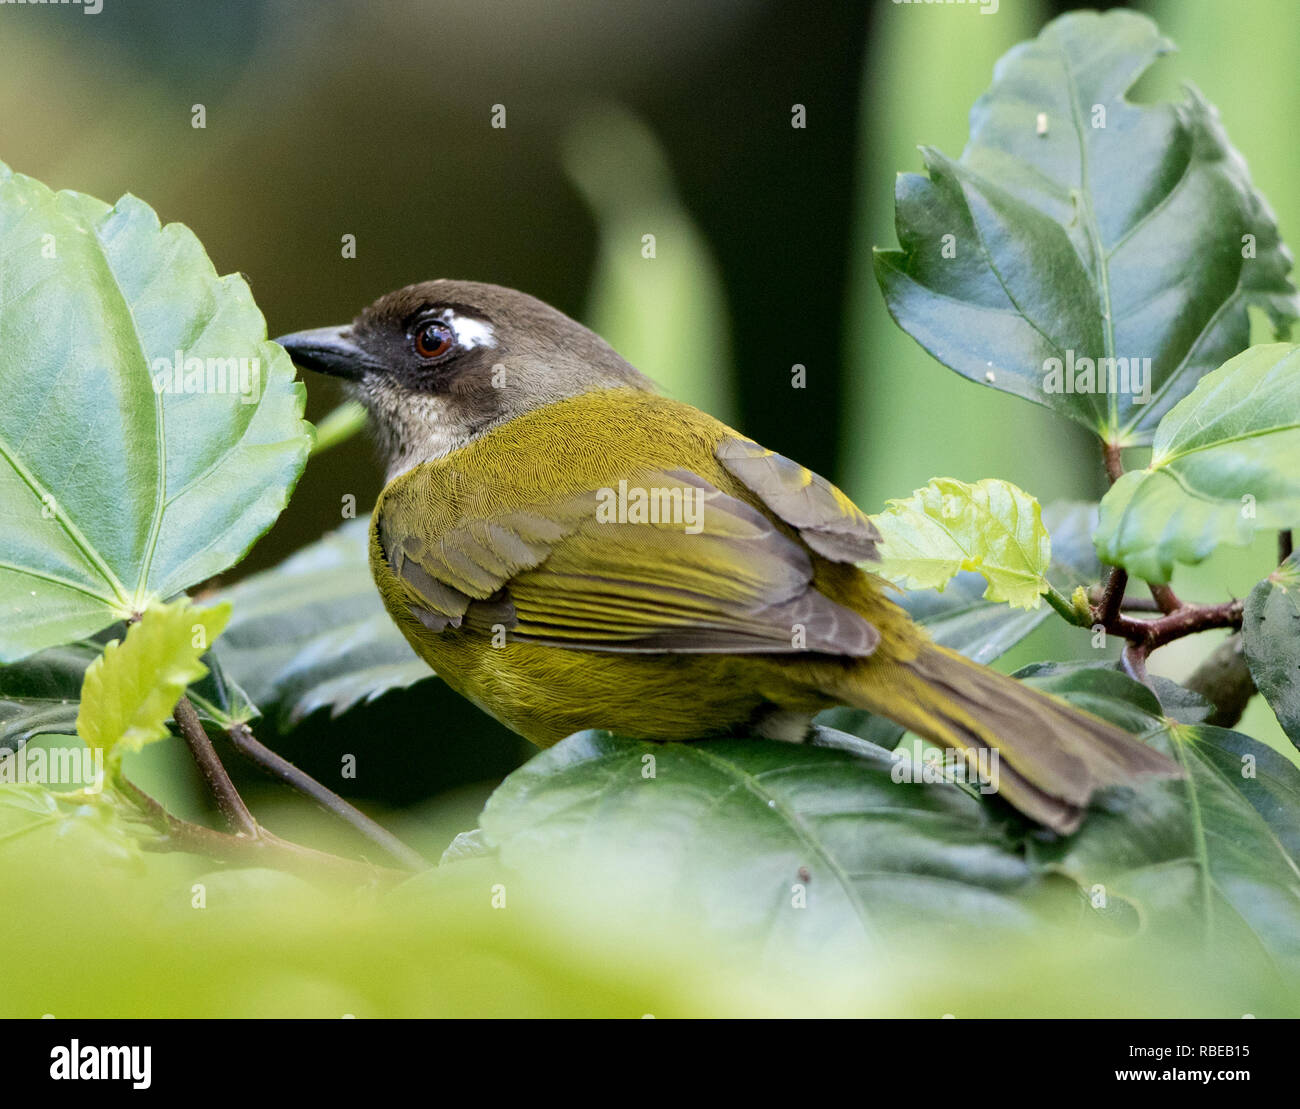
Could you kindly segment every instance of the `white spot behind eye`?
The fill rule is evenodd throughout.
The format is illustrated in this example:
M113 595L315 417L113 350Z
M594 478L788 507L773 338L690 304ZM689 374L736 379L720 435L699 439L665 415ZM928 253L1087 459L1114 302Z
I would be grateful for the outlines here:
M495 347L494 331L489 323L470 317L462 317L449 310L442 313L441 319L454 329L460 346L468 349L479 347Z

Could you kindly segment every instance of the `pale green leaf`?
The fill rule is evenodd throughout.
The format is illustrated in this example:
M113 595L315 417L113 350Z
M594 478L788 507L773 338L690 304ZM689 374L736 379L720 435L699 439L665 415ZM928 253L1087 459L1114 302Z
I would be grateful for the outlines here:
M985 599L1006 602L1024 609L1037 607L1048 587L1047 575L1052 546L1036 500L1009 482L986 478L973 485L950 478L936 478L910 497L890 501L885 511L871 518L882 536L877 572L911 589L942 588L960 571L977 571L988 583Z
M228 603L197 610L185 599L168 606L152 606L128 631L124 640L109 643L101 657L86 669L76 726L77 732L90 747L102 750L110 761L118 761L124 752L135 750L168 734L166 723L187 685L208 673L200 659L225 626L231 613Z
M1103 498L1096 543L1101 558L1151 582L1169 582L1175 563L1197 564L1222 544L1248 546L1259 529L1285 529L1300 522L1300 346L1272 344L1250 348L1201 380L1195 390L1168 413L1157 429L1151 461L1145 469L1125 474Z

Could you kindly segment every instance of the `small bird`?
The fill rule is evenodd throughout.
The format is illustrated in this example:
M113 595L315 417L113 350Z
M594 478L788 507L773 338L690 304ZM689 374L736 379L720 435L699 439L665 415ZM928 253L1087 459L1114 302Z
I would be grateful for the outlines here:
M839 704L871 710L970 760L997 751L998 792L1030 818L1062 834L1077 829L1094 790L1145 775L1178 776L1174 763L1120 729L935 644L886 593L893 587L861 566L877 558L878 531L835 485L690 406L668 398L600 337L549 305L509 287L436 279L384 295L345 326L299 332L277 340L300 366L344 379L371 414L388 474L370 528L370 568L387 610L414 649L455 691L541 747L589 727L661 742L743 733L799 741L808 735L813 714Z

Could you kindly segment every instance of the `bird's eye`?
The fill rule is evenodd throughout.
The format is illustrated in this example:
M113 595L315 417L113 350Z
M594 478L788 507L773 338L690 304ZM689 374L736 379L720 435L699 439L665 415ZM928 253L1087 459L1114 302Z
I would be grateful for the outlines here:
M426 359L434 359L446 354L456 342L455 333L448 324L438 321L433 321L420 326L415 334L414 343L417 354Z

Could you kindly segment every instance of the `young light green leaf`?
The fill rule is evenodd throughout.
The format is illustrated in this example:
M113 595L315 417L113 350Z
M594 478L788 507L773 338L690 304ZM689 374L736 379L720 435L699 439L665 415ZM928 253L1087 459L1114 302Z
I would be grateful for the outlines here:
M1300 522L1300 346L1272 344L1250 348L1210 374L1159 423L1149 466L1122 476L1103 498L1095 546L1101 558L1151 582L1169 582L1175 563L1199 563L1221 544L1247 546L1259 529L1285 529Z
M161 226L152 209L129 195L112 207L80 193L57 192L0 164L0 489L0 607L0 662L96 632L229 567L277 517L308 456L311 427L301 419L305 395L284 350L266 339L266 325L242 277L218 277L196 237L180 223Z
M77 732L89 747L102 750L111 765L120 761L121 755L167 735L166 722L187 686L208 673L200 659L224 628L231 614L228 603L197 610L184 598L170 605L150 607L138 622L129 627L124 641L109 643L102 656L88 667L83 683L80 710L76 723Z
M1192 89L1181 103L1134 104L1125 95L1150 63L1172 49L1149 19L1128 11L1066 14L1004 56L995 70L993 86L972 109L970 141L958 161L923 147L928 176L901 175L896 186L896 226L901 249L876 253L877 276L893 318L936 358L965 377L1040 403L1121 444L1148 443L1159 419L1206 373L1248 345L1248 305L1263 307L1279 328L1300 309L1289 275L1291 260L1267 203L1252 185L1245 162L1229 143L1213 108Z
M1283 729L1294 744L1300 748L1300 555L1293 554L1282 566L1253 589L1245 605L1242 634L1245 657L1257 687L1274 711Z
M1051 556L1051 543L1036 500L1009 482L986 478L973 485L949 478L937 478L908 498L891 500L885 510L871 519L881 533L880 562L873 570L910 588L943 588L954 575L963 570L979 572L988 583L985 599L1006 602L1024 609L1036 608L1049 587L1046 575Z

